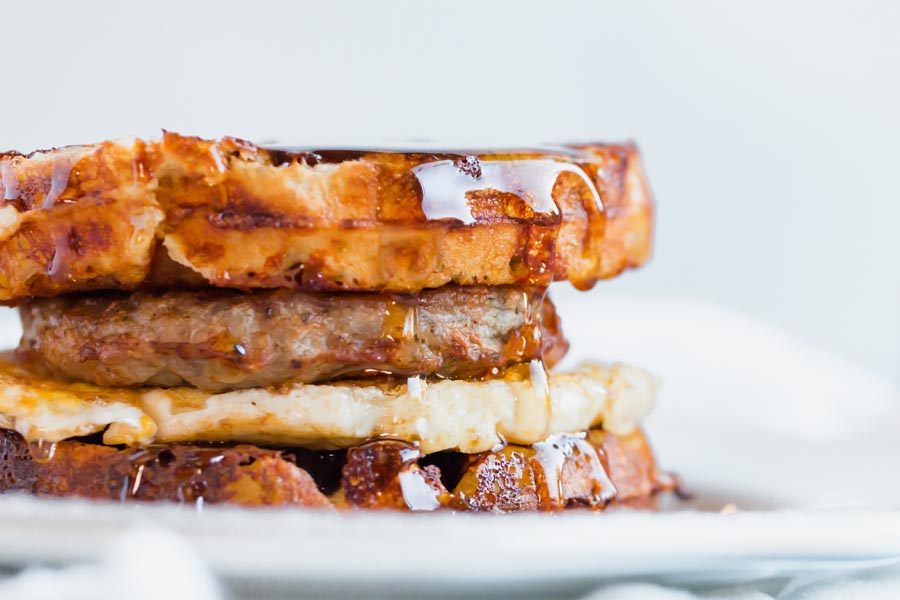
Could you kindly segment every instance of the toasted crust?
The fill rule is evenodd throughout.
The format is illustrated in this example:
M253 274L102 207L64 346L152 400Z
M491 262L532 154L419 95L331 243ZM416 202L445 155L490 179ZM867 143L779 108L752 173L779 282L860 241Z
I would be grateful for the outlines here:
M308 473L282 458L279 452L245 445L222 449L178 445L123 449L72 441L55 444L36 460L23 438L14 432L6 430L0 432L0 491L22 490L38 495L75 496L121 500L194 502L227 503L251 506L288 504L322 508L333 507Z
M71 296L35 301L20 307L24 332L19 353L40 358L58 374L106 386L194 386L211 392L280 385L288 381L311 383L353 377L431 375L458 379L484 376L522 361L544 358L550 367L563 356L567 348L554 307L543 295L512 287L446 286L414 295L363 293L312 293L289 290L274 290L246 293L224 290L172 291L160 294L138 292L127 296L104 294L82 297Z
M653 507L655 495L660 491L673 489L672 479L658 470L653 453L643 433L639 429L626 436L616 436L597 428L582 434L553 436L534 446L511 445L475 455L463 456L445 453L422 457L414 446L396 441L373 442L349 451L338 494L332 496L338 505L364 509L377 508L424 510L447 507L459 510L506 512L543 510L555 511L573 507L601 510L614 506Z
M65 148L27 158L11 154L0 156L0 302L12 302L33 295L48 296L82 289L135 288L146 278L157 244L157 233L166 216L155 197L157 182L148 166L156 152L139 140L108 142L93 147Z
M673 488L670 479L658 471L653 452L640 429L627 436L616 436L598 429L588 431L584 438L570 435L553 436L543 443L533 446L508 446L502 450L483 454L474 458L455 487L451 502L470 510L512 511L525 510L557 510L574 506L582 506L594 509L618 505L651 507L655 493Z
M166 133L160 142L113 142L28 155L8 154L0 158L0 301L7 303L77 291L199 284L247 289L284 287L311 290L354 290L412 292L449 283L498 285L568 279L583 289L648 259L651 245L652 205L636 148L628 145L587 145L548 151L527 150L504 153L290 152L265 149L231 138L212 141Z
M445 453L423 457L414 445L392 441L373 442L347 451L343 456L312 454L298 468L296 451L266 450L247 445L207 447L180 444L132 449L121 449L77 441L59 442L36 456L18 433L0 430L0 492L20 490L39 495L72 496L123 501L165 501L212 504L223 503L250 506L301 506L315 508L421 510L445 509L504 512L530 510L560 510L574 506L600 510L619 505L651 507L658 491L672 488L668 478L657 470L654 458L642 432L619 438L597 430L578 435L555 437L545 448L514 446L469 457ZM337 484L333 494L328 482L336 478Z

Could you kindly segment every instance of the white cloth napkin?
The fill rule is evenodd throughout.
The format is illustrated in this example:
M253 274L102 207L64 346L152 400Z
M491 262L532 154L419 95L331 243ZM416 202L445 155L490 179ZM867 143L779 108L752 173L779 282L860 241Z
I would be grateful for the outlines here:
M61 569L30 568L0 584L0 597L21 600L108 600L114 598L127 598L135 600L217 600L224 597L220 586L202 560L181 536L174 532L163 529L142 528L126 532L113 544L99 563L73 566Z
M562 285L551 293L563 318L562 326L572 345L563 367L592 359L627 362L647 368L661 379L662 385L656 409L646 423L651 440L664 467L678 471L691 488L705 490L707 499L699 498L701 508L716 509L733 502L740 508L760 508L844 506L900 506L900 478L874 474L895 472L900 462L897 427L900 422L900 389L895 382L887 381L859 366L811 346L760 320L699 300L605 293L598 289L586 295Z
M801 581L787 582L780 591L768 593L751 589L746 586L734 588L722 588L695 593L688 591L647 584L629 584L606 587L586 596L583 600L785 600L894 600L900 598L900 569L892 568L887 570L833 575L814 583L806 583Z

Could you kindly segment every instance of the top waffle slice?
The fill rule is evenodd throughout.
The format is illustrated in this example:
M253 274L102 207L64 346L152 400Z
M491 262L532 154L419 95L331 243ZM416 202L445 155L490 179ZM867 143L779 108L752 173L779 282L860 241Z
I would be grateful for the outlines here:
M652 204L636 149L630 145L585 145L536 150L407 152L389 151L305 151L263 148L231 137L213 141L167 133L158 142L132 139L25 154L10 153L0 156L0 302L13 304L29 298L103 289L127 290L207 285L242 289L283 287L310 290L358 290L409 293L450 283L500 285L568 280L583 289L647 260L651 248Z

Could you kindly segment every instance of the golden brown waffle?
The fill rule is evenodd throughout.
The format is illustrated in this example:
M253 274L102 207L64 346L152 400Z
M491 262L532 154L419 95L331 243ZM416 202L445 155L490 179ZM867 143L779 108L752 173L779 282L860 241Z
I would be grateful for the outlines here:
M158 501L224 503L248 506L281 505L350 509L434 510L440 508L482 511L559 510L576 506L599 510L617 506L652 507L657 492L673 487L669 478L658 472L652 453L641 431L620 438L598 429L577 435L558 436L534 447L510 445L501 450L473 455L450 453L422 456L412 445L393 441L374 442L339 453L315 453L303 450L272 451L252 446L201 446L182 444L122 449L79 441L66 441L40 447L30 446L15 432L0 429L0 492L20 490L40 495L73 496L121 501Z
M266 149L230 137L214 141L166 133L160 141L125 140L23 155L9 153L0 157L0 302L16 303L29 298L92 290L203 285L237 288L281 288L413 292L450 283L496 285L570 280L581 289L646 261L651 251L652 204L635 147L628 145L587 145L541 150L430 152L343 151L293 151Z

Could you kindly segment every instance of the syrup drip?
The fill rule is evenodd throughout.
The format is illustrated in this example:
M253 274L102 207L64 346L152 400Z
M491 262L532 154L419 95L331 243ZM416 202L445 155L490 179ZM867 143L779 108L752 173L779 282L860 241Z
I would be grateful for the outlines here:
M467 225L476 221L471 209L469 194L480 190L491 189L501 192L514 194L521 199L537 214L559 217L559 209L553 198L552 190L559 176L564 173L573 173L582 178L594 195L598 208L602 209L602 202L594 186L583 171L574 165L549 159L533 160L479 161L475 156L466 156L465 161L441 160L422 164L411 169L422 189L422 210L428 220L453 219Z
M557 436L553 435L543 442L538 443L533 446L535 452L533 457L539 464L543 471L547 494L552 500L557 501L563 497L563 493L561 477L563 468L567 458L571 456L571 447Z
M419 464L423 457L416 444L387 440L376 440L350 450L347 454L347 461L341 470L341 487L344 493L342 497L354 504L358 499L366 503L375 500L371 506L390 506L394 508L407 508L413 511L434 511L442 506L441 495L447 491L436 481L429 481L429 477L436 477L432 467L424 467ZM371 490L375 481L381 482L374 487L384 486L373 495L367 489ZM389 498L387 505L380 503ZM357 497L359 491L364 492Z
M512 219L525 218L529 221L527 238L522 245L522 255L511 257L509 266L513 276L545 287L553 278L556 242L562 222L561 208L552 193L561 175L568 173L576 176L586 185L600 215L604 212L604 207L597 189L585 171L572 161L574 157L570 156L558 160L547 158L515 159L515 155L498 160L487 155L484 159L472 155L443 158L453 155L436 155L430 161L418 163L409 170L419 183L421 210L428 221L455 221L465 226L477 223L479 215L474 212L479 194L488 191L511 194L522 200L533 214L518 212L513 205L505 206L506 216ZM536 215L541 217L540 222L533 222Z
M42 439L36 441L28 442L28 449L34 461L38 463L47 463L52 460L55 454L57 445L55 442L48 442Z
M618 492L601 460L594 446L585 440L585 434L583 433L575 436L571 436L572 442L579 453L587 458L591 471L591 477L594 483L595 492L602 501L607 502L615 498Z
M133 214L130 218L130 223L132 227L132 236L130 241L132 246L135 247L142 245L150 236L153 236L157 220L152 213L147 212Z
M594 494L600 501L607 502L615 498L617 491L610 478L594 446L585 440L585 434L568 434L551 435L544 441L533 445L534 451L533 460L537 461L543 472L548 497L556 504L564 499L563 480L563 470L567 461L576 457L576 453L587 460Z
M4 193L3 200L6 201L16 200L19 198L18 179L12 165L7 162L0 162L0 179L4 188Z
M508 441L506 439L502 434L498 432L497 436L500 440L500 442L491 448L491 452L495 453L500 452L508 445Z
M123 483L119 499L121 503L127 503L130 498L137 498L141 488L144 478L144 473L147 461L153 459L151 452L145 449L139 449L128 456L128 461L127 466L130 472L123 479Z
M142 143L141 147L142 157L134 159L132 162L132 181L133 185L137 185L141 182L146 180L148 174L147 170L147 166L142 158L144 158L143 153L145 149Z
M161 468L178 468L171 465L174 458L157 448L141 448L130 454L124 464L126 471L122 479L122 485L120 489L119 500L123 505L134 500L146 500L141 491L147 480L147 473L152 473ZM203 492L206 488L209 475L204 469L219 462L225 457L220 454L212 456L206 456L200 459L203 463L203 467L198 467L190 471L180 471L178 475L178 483L175 493L178 503L182 505L192 502L198 512L202 512L205 501Z
M139 464L137 468L136 473L134 477L134 481L131 487L131 495L133 496L137 495L141 482L145 466L144 464Z
M398 476L402 494L405 502L411 511L433 511L440 508L441 504L439 499L440 491L428 485L423 476L421 470L415 469L408 469L400 472Z
M402 337L404 340L417 341L419 338L419 317L418 302L415 302L407 311L403 322Z
M536 395L540 399L549 404L550 400L550 392L548 374L545 366L543 360L539 359L533 359L529 364L529 369L530 381Z
M60 196L67 188L70 174L73 166L71 161L60 158L53 161L51 171L51 186L43 202L41 208L46 209L53 207Z
M400 455L403 465L398 475L398 479L403 499L409 509L413 511L433 511L441 506L439 499L440 491L429 485L425 479L423 472L418 465L421 454L418 448L411 445L400 450Z
M47 270L48 275L53 279L63 279L66 277L62 274L66 271L65 257L67 252L65 248L64 244L57 242L55 246L54 253Z
M404 464L411 464L416 462L420 457L420 453L417 447L411 445L407 445L407 446L400 450L400 458Z
M209 149L209 153L212 159L216 169L218 173L226 173L226 166L221 154L218 143L213 143Z
M382 325L381 338L392 341L417 341L419 337L419 295L415 294L409 297L394 297L386 302L384 312L385 317Z
M122 485L120 493L119 502L123 504L127 503L129 497L129 493L131 488L131 478L125 475Z
M407 379L407 392L410 397L418 402L423 403L425 399L426 390L427 386L427 382L423 376L412 376Z
M534 317L532 309L532 299L528 291L522 291L522 309L524 313L525 324L528 325L532 324Z
M514 357L523 362L535 356L543 358L543 304L545 296L545 288L532 286L522 291L519 296L518 303L515 309L517 315L521 315L522 321L521 325L512 331L504 350L505 356Z

